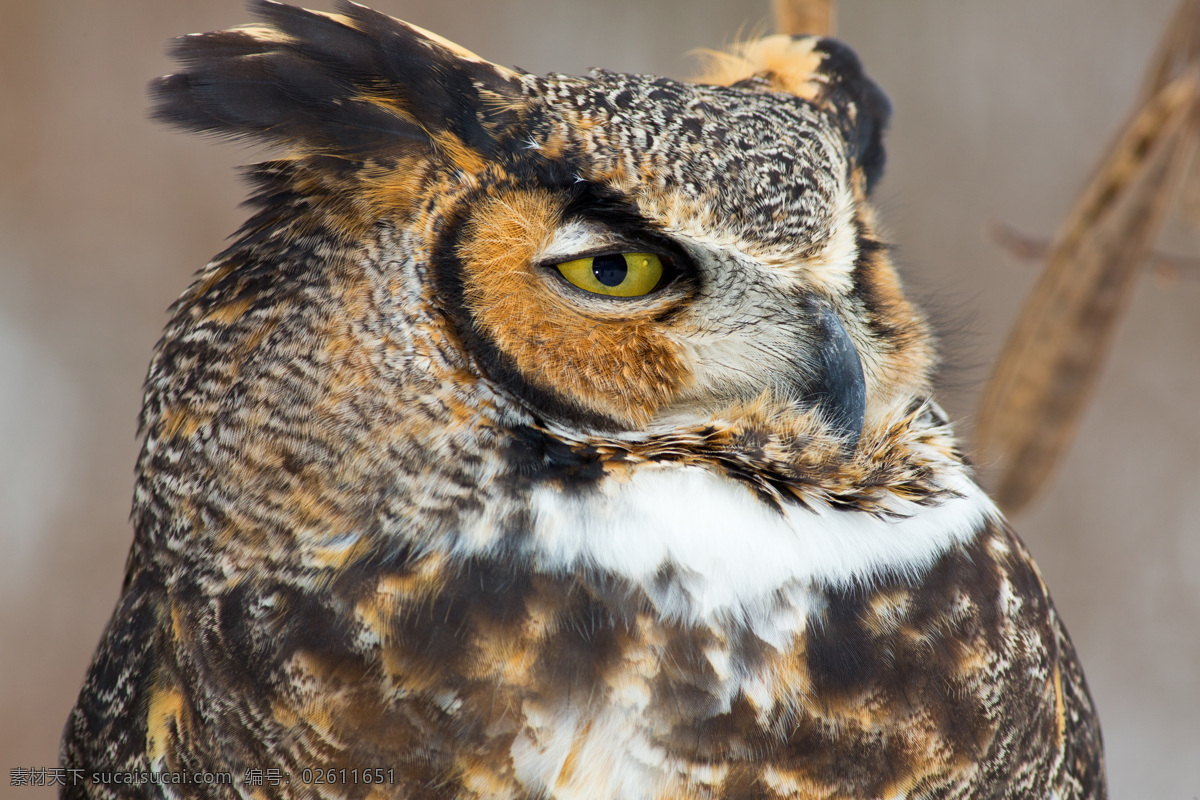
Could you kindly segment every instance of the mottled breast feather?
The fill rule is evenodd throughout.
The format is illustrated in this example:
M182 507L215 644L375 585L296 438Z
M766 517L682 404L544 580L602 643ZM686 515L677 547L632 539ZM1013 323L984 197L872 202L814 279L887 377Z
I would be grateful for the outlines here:
M435 35L348 2L332 15L254 0L255 25L178 40L180 71L155 82L156 116L184 128L271 145L276 157L253 168L255 214L175 304L147 376L126 585L63 734L64 798L429 798L631 800L1105 798L1100 730L1075 653L1028 552L974 480L931 393L935 353L925 318L906 298L868 200L882 174L889 103L845 45L826 38L767 37L720 56L697 82L604 72L539 77L497 66Z

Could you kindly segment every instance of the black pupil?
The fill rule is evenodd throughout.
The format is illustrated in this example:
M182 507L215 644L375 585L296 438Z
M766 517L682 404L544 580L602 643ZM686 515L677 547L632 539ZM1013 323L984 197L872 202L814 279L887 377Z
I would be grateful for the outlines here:
M626 278L628 269L624 256L617 254L594 257L592 269L595 277L602 285L613 287L620 285Z

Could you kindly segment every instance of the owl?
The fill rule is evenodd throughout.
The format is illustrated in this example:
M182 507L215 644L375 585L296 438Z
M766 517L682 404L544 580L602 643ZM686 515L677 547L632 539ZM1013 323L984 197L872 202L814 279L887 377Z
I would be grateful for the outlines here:
M1074 650L1029 553L976 482L930 389L936 351L923 315L906 299L869 201L882 172L889 103L845 45L827 38L770 36L719 57L696 83L596 70L586 77L537 76L495 65L436 35L349 2L331 15L255 0L256 25L178 40L180 71L155 83L158 117L185 128L273 145L276 157L252 168L255 214L177 302L148 372L125 587L64 733L65 797L616 799L1105 798L1100 728Z

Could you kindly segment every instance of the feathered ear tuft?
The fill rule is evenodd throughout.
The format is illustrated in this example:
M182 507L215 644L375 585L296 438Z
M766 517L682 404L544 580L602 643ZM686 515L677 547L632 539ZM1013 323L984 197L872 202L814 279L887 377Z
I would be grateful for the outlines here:
M289 147L296 153L350 158L410 154L414 148L430 148L458 161L478 162L512 134L521 114L520 74L492 64L431 33L351 3L342 3L339 14L319 13L266 0L253 0L249 7L265 24L220 32L192 35L177 40L171 53L185 68L152 83L155 117L192 130L233 137L251 137Z
M851 149L852 157L864 174L868 195L882 176L886 160L883 137L891 115L891 104L884 92L866 75L857 55L847 46L836 39L822 38L815 40L814 51L823 55L819 72L824 87L818 101L832 109Z
M819 37L774 35L736 46L731 53L707 52L709 62L699 82L759 89L764 88L794 94L817 105L833 115L849 147L850 157L865 179L865 188L869 194L882 175L885 162L883 135L891 114L891 106L885 94L865 73L858 58L852 50L838 40Z

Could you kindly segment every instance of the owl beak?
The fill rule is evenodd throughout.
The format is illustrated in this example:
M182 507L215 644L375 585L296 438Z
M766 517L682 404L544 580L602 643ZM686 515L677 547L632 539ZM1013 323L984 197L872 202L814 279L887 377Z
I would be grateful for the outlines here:
M857 446L864 426L866 406L866 393L864 376L858 352L845 328L834 311L822 305L816 305L813 310L814 357L816 369L798 389L801 402L808 407L819 409L838 437L843 440L846 451L853 451Z

